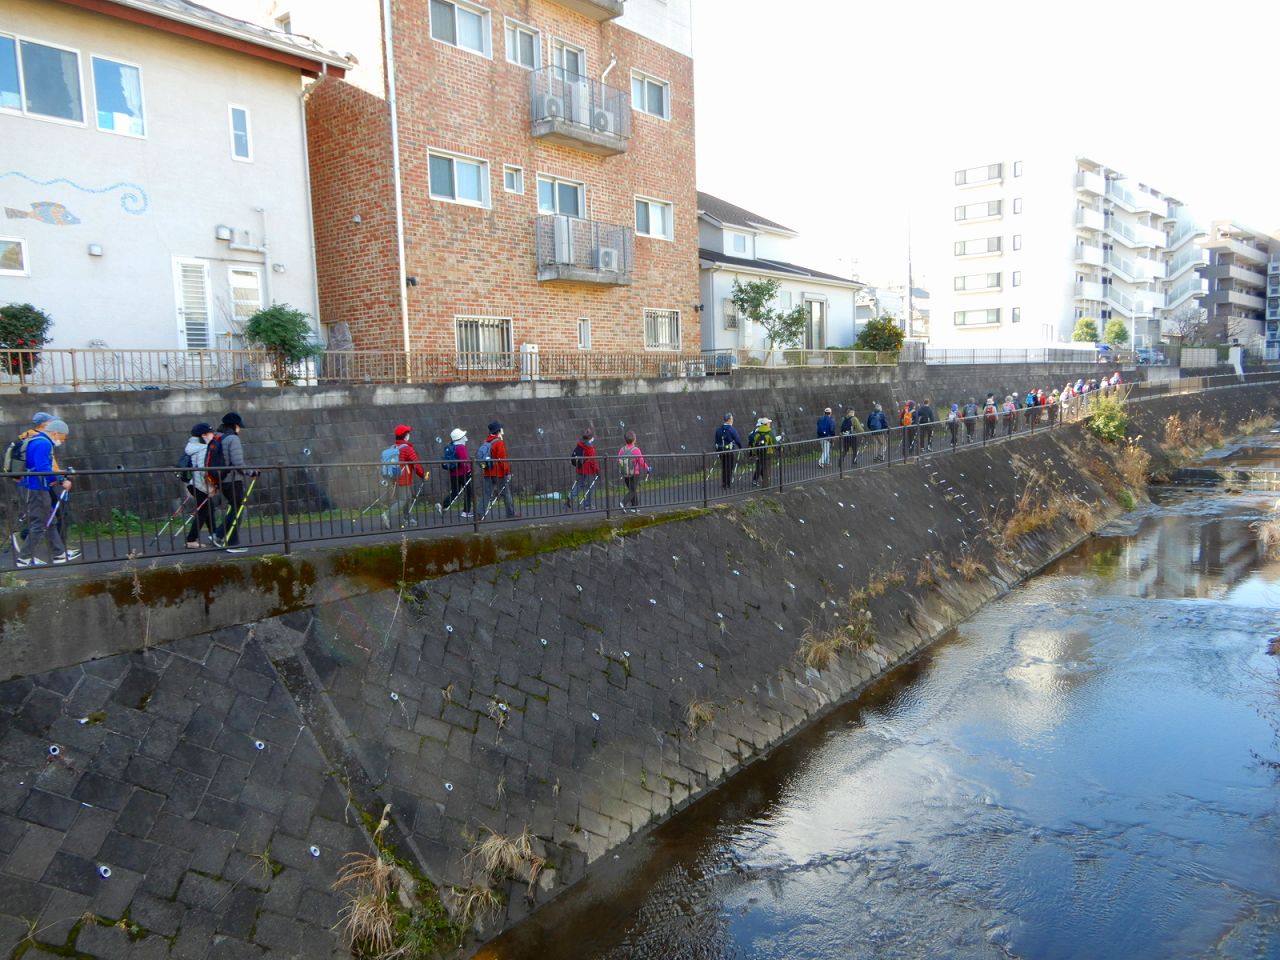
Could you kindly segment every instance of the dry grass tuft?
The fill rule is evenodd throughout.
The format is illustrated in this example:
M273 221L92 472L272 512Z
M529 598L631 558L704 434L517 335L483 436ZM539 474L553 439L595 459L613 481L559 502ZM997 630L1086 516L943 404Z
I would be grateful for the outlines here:
M850 619L841 632L840 647L857 650L865 650L873 646L876 640L876 629L874 620L870 611L866 609L852 611Z
M1058 500L1038 501L1028 485L1014 502L1012 513L1000 528L1000 539L1005 547L1011 547L1021 538L1049 524L1062 514L1062 505Z
M821 633L809 626L802 635L799 651L799 656L806 666L819 671L827 669L835 658L837 647L830 635Z
M715 704L711 702L697 699L693 699L687 705L685 711L685 721L689 728L695 732L704 726L713 722L715 718Z
M1066 514L1084 534L1091 534L1096 529L1097 517L1094 506L1082 500L1073 497L1065 503L1063 509Z
M917 569L916 580L916 586L937 586L941 580L950 578L950 574L942 563L936 561L932 555L926 555Z
M1274 417L1252 411L1251 416L1239 424L1238 432L1245 434L1255 434L1268 432L1275 427L1277 421Z
M390 903L390 897L394 890L394 864L380 855L353 852L348 854L332 889L350 888L350 898L339 913L338 927L352 950L371 956L382 956L390 952L394 946L396 931L396 919Z
M903 586L906 582L906 577L899 564L895 561L884 575L883 582L886 587L898 587Z
M1257 534L1257 538L1263 549L1264 556L1268 559L1275 559L1280 558L1280 500L1278 500L1267 519L1257 521L1251 525Z
M508 711L503 709L504 705L498 699L492 698L489 701L487 711L488 715L494 722L499 731L505 728L508 718Z
M526 882L531 892L546 862L545 859L534 852L534 838L526 826L517 836L508 837L486 827L487 836L475 842L464 858L483 875L492 879L510 877Z
M1280 636L1270 639L1266 652L1268 655L1275 656L1280 656Z
M1187 422L1178 414L1172 414L1163 421L1163 446L1179 450L1189 450L1193 445L1193 436Z
M960 557L953 562L952 566L965 582L971 583L976 582L980 574L985 575L988 571L987 567L969 552L965 551Z
M1138 443L1139 437L1126 440L1119 449L1116 458L1116 470L1130 488L1140 489L1148 483L1150 472L1151 456Z
M453 888L455 899L452 913L454 921L465 927L469 928L489 914L498 910L502 905L502 900L499 894L487 886L474 885L466 888Z

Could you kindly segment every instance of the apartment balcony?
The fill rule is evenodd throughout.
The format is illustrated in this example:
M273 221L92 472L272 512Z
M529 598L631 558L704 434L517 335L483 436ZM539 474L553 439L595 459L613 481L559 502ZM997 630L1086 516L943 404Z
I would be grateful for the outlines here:
M1280 257L1273 254L1268 266L1268 273L1272 276L1280 275Z
M1087 244L1077 244L1074 259L1075 263L1096 266L1102 266L1104 262L1104 251L1099 247Z
M1200 298L1208 295L1208 280L1197 276L1192 276L1172 287L1165 295L1165 309L1172 309L1193 298Z
M1082 299L1092 301L1102 301L1105 297L1105 289L1102 283L1095 281L1077 281L1074 286L1073 295L1075 299Z
M1258 289L1265 289L1267 282L1266 276L1241 264L1233 263L1229 264L1215 264L1203 272L1207 276L1218 279L1229 278L1237 281L1246 286Z
M628 93L554 66L532 72L530 81L532 136L599 156L611 156L626 152L631 134L631 111Z
M1280 298L1272 298L1268 300L1266 312L1266 319L1270 321L1275 320L1280 320Z
M1083 171L1078 171L1075 177L1075 186L1076 190L1100 196L1104 195L1105 189L1105 180L1101 175Z
M1139 189L1131 190L1115 180L1108 180L1106 184L1106 196L1122 207L1132 212L1153 212L1162 218L1167 218L1169 214L1168 202Z
M1156 261L1144 258L1125 258L1113 250L1108 250L1104 259L1105 265L1127 282L1134 283L1145 282L1164 278L1164 265Z
M1262 267L1267 267L1270 259L1267 251L1243 242L1233 237L1223 237L1205 242L1206 246L1211 248L1230 251L1238 256Z
M1106 220L1105 231L1125 246L1135 249L1153 247L1163 249L1168 241L1164 232L1138 224L1129 224L1116 217L1112 216Z
M540 282L565 281L620 286L631 285L634 247L634 229L560 215L538 215L535 220L537 278Z
M1167 249L1172 250L1176 249L1190 238L1198 236L1206 236L1205 231L1195 223L1188 221L1181 221L1168 236L1166 243Z
M1087 209L1077 210L1075 220L1075 226L1095 230L1100 230L1104 229L1105 223L1104 215L1099 211L1086 208Z
M1103 300L1129 318L1140 318L1152 316L1155 307L1163 305L1163 298L1158 294L1151 291L1141 291L1131 296L1116 289L1114 285L1106 285Z
M1225 304L1232 305L1258 311L1264 310L1266 306L1266 301L1264 297L1251 294L1239 290L1218 288L1208 295L1205 302L1214 305Z
M1171 280L1176 279L1179 275L1192 268L1202 268L1208 266L1208 257L1199 246L1191 246L1170 260L1165 269L1165 278Z
M555 0L560 6L570 9L598 22L602 22L614 19L624 14L624 0Z

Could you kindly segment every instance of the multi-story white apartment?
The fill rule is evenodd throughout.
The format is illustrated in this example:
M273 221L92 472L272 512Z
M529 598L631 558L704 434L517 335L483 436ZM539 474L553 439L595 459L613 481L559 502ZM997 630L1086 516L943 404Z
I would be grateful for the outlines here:
M930 343L945 347L1030 347L1069 341L1077 319L1094 318L1100 331L1114 316L1125 320L1135 347L1158 342L1162 322L1185 304L1204 295L1204 286L1194 268L1205 261L1195 239L1204 235L1181 202L1090 159L1047 153L1002 159L955 170L950 215L943 248L932 251L930 275L941 280L935 283Z
M1203 302L1206 309L1204 337L1212 341L1224 342L1237 341L1243 346L1266 349L1270 359L1280 359L1280 238L1227 221L1215 221L1201 244L1207 255L1207 263L1199 268L1199 274L1206 282L1208 292Z

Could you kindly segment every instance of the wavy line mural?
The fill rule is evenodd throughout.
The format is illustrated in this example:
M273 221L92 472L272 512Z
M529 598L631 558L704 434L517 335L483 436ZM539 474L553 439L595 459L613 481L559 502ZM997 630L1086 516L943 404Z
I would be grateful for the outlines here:
M65 178L58 178L46 180L37 179L19 171L9 170L0 173L0 179L15 177L39 186L48 186L64 184L85 193L98 195L121 191L119 199L122 210L132 215L142 215L149 209L149 198L143 187L135 183L123 181L99 188L87 187Z

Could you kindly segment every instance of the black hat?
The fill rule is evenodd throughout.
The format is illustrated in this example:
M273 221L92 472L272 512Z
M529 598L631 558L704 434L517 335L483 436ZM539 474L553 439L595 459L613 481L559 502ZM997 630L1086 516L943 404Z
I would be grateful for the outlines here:
M723 418L724 421L727 422L733 419L733 415L731 412L725 414Z
M503 426L501 422L495 420L488 424L488 430L490 434L496 434L501 430Z
M215 432L211 426L208 423L202 422L197 424L191 429L191 437L200 437L207 433Z
M230 426L239 426L243 427L244 423L242 417L236 412L232 411L225 414L222 418L222 424Z

